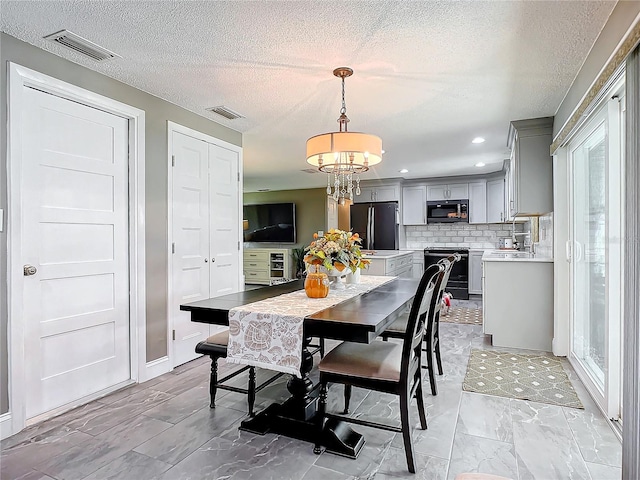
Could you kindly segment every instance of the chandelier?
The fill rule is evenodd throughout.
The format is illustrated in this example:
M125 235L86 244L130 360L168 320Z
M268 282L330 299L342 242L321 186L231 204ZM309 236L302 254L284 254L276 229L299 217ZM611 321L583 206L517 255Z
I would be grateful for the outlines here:
M309 138L306 145L307 155L307 162L328 175L327 182L327 194L333 196L334 200L344 203L345 198L353 200L354 195L360 195L360 174L369 170L369 168L381 162L382 148L382 140L377 136L356 132L348 132L347 124L350 121L346 114L345 91L345 79L353 74L353 70L348 67L338 67L333 72L334 76L341 78L342 86L342 105L338 119L339 131L319 135Z

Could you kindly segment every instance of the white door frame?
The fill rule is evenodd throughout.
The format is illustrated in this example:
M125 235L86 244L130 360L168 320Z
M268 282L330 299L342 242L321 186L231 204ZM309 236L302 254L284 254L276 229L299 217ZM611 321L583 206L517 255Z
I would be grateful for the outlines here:
M611 322L617 319L623 319L624 291L623 253L621 239L624 234L623 225L623 216L608 215L606 231L607 238L606 269L606 319L605 346L607 369L603 390L598 386L597 382L573 353L574 317L573 303L574 289L573 264L575 260L573 229L573 216L574 170L571 146L583 141L594 132L599 123L604 122L607 148L606 173L606 187L605 191L608 213L612 213L610 205L621 205L624 209L624 181L621 172L624 167L621 137L621 110L625 97L624 88L625 80L624 69L620 69L612 78L606 88L580 124L576 126L564 143L568 172L568 202L567 206L568 220L568 255L569 265L567 273L569 281L567 313L569 317L568 340L568 353L567 358L605 416L612 420L619 420L621 400L620 383L623 375L620 351L622 344L622 322L612 327ZM611 301L611 293L618 293L621 297ZM610 371L619 372L617 377L610 376ZM616 133L619 137L613 138L611 133Z
M8 70L8 131L7 154L8 184L8 248L7 257L8 315L9 403L11 418L10 434L16 433L26 427L25 354L25 344L22 306L23 298L22 237L21 191L22 173L22 145L27 139L22 139L21 120L25 103L23 88L30 87L122 117L129 119L129 277L130 359L131 379L136 382L145 380L146 341L145 240L145 117L144 111L10 62ZM56 413L98 397L106 392L100 393L53 411Z
M171 301L173 293L172 276L173 271L172 267L173 219L172 213L173 203L173 181L172 168L173 140L172 133L177 132L238 153L238 170L239 180L238 185L239 193L238 197L239 209L238 230L239 234L238 238L242 239L242 213L243 201L242 197L243 179L243 152L241 147L192 129L171 121L167 121L167 165L168 179L167 188L168 210L167 261L168 268L167 285L167 350L169 358L169 363L172 371L174 362L173 351L173 344L171 332L173 328L171 312ZM239 268L239 286L244 284L243 272L242 268ZM238 252L240 259L240 265L242 265L242 247Z

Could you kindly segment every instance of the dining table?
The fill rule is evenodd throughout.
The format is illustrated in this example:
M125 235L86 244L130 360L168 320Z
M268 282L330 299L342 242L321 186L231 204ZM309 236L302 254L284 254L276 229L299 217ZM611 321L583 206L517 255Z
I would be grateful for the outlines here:
M276 433L316 444L317 436L321 435L320 443L325 447L326 451L353 458L357 457L364 444L364 436L349 427L346 422L333 418L327 421L321 434L317 426L318 385L313 382L309 375L313 367L313 356L308 348L313 337L351 342L371 343L410 306L418 286L419 279L397 277L366 292L305 316L303 322L302 358L299 377L293 374L286 385L291 397L282 403L273 403L257 414L242 421L239 429L259 434ZM229 311L257 302L304 289L304 280L295 280L290 282L248 290L180 305L180 310L190 312L191 321L219 325L229 325Z

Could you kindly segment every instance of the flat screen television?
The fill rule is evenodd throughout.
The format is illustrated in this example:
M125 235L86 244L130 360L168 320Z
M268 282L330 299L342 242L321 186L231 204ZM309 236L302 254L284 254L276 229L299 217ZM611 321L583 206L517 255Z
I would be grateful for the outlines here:
M272 204L244 205L243 210L243 216L244 242L250 242L296 243L295 214L295 203L274 203Z

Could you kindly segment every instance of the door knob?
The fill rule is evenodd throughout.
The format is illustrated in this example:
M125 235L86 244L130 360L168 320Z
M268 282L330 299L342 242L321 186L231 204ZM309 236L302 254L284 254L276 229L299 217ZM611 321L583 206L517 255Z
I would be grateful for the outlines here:
M24 265L23 269L24 275L25 276L31 276L37 273L37 268L31 265Z
M208 258L205 257L204 260L205 263L208 263Z
M212 264L213 263L216 261L215 257L212 257L211 260Z

